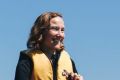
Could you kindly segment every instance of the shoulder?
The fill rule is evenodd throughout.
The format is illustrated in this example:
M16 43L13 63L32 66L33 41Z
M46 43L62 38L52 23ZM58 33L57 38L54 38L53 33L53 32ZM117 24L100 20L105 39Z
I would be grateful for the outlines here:
M34 50L32 49L28 49L20 51L20 55L25 55L29 54Z
M30 50L23 50L21 51L20 52L19 61L24 60L28 60L29 58L28 54L30 53Z
M69 53L65 50L63 50L62 52L61 50L61 55L67 56L67 57L71 58Z
M62 50L61 53L69 55L69 54L66 50Z
M38 54L42 54L43 52L41 50L31 49L26 49L28 50L24 50L20 51L20 54L19 61L23 60L21 61L27 61L32 62L32 57Z
M76 73L77 73L77 71L74 60L72 59L69 53L70 52L68 52L65 50L63 50L62 53L67 54L65 55L69 56L70 59L72 63L73 68L73 72Z
M22 59L26 58L30 58L30 55L34 54L34 52L35 54L37 50L33 49L26 49L28 50L24 50L20 51L20 58L24 58Z
M32 61L28 55L26 55L30 52L27 50L23 50L19 52L21 53L20 54L18 62L16 67L15 80L19 80L17 79L22 80L29 80L27 79L31 76L28 75L31 75L33 67L33 65Z
M32 61L30 57L27 55L32 51L30 50L26 49L28 50L24 50L20 51L20 57L19 55L18 65L27 65L25 64L29 65L32 65Z
M28 68L31 69L32 69L33 63L31 59L27 54L29 54L30 50L23 50L19 52L21 53L20 54L17 66L18 71L19 70L23 70L23 69L27 70Z

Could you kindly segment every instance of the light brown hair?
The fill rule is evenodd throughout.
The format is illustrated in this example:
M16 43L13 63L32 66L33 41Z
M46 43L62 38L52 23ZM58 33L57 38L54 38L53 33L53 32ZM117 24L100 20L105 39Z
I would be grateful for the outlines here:
M59 13L55 12L46 12L44 13L39 16L38 17L34 23L34 24L31 29L31 30L27 43L27 47L30 48L38 49L39 47L39 50L42 45L42 41L44 40L44 34L47 32L45 31L48 27L49 29L50 24L50 20L55 17L60 16L58 17L62 17L63 16Z

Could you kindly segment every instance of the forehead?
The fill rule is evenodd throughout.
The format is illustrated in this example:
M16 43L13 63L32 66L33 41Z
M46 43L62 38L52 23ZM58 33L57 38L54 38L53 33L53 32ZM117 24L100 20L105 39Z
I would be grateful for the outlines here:
M56 24L60 25L64 25L64 21L63 18L62 18L58 16L59 17L55 17L50 20L50 24L51 24L58 25Z

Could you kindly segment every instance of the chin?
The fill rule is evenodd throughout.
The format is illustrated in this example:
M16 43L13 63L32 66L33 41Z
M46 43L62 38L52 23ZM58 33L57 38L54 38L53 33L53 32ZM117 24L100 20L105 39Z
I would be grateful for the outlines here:
M55 45L50 47L54 50L57 51L62 51L64 49L64 45L58 44Z
M61 50L61 46L57 45L53 47L55 48L53 49L57 50Z
M53 49L57 50L60 50L62 48L58 47Z

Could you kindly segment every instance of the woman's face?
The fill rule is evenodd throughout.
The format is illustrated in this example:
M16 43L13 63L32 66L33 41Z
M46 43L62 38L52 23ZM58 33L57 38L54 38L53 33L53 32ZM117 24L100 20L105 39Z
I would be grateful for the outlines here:
M44 46L46 46L50 49L55 51L56 50L60 50L61 48L62 45L63 47L63 41L65 36L64 31L64 22L62 18L60 17L55 17L51 19L50 22L50 26L44 40L44 43L42 43L46 45Z

